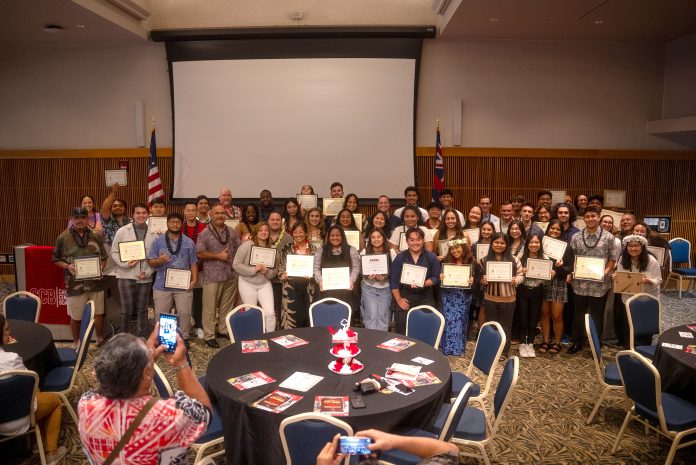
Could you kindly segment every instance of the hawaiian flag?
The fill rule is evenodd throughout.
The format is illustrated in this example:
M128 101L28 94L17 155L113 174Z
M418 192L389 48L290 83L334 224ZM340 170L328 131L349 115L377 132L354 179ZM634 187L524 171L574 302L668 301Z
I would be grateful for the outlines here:
M436 147L435 160L433 184L432 197L432 201L439 201L440 193L445 187L445 176L444 161L442 153L442 149L439 126L438 125L436 132Z
M148 167L148 205L150 205L153 200L165 196L160 177L157 164L156 151L156 144L155 131L154 128L151 135L150 152Z

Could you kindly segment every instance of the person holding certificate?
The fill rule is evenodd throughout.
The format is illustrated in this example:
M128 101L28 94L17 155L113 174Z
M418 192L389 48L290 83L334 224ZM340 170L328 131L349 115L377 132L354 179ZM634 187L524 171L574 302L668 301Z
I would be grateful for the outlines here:
M111 247L116 231L127 224L131 221L126 214L127 208L126 202L122 198L117 198L119 185L117 184L112 185L109 193L102 205L100 213L103 229L104 243L107 248Z
M511 255L518 259L522 258L527 235L526 230L522 221L513 221L508 228L507 237L510 247Z
M94 198L90 195L84 195L81 200L81 207L87 210L88 214L87 220L89 228L96 233L101 236L103 233L103 229L101 217L100 213L95 211L95 203ZM68 223L68 229L74 225L71 218Z
M285 329L309 326L309 316L308 312L309 306L313 303L316 292L316 286L312 278L313 272L313 257L317 250L315 243L308 240L307 229L304 223L296 223L291 230L293 242L285 245L280 252L280 260L278 268L278 275L282 284L282 290L280 320L280 328ZM307 259L306 268L302 272L299 257Z
M403 225L398 227L393 230L389 241L392 248L397 252L408 249L407 236L407 231L412 228L418 228L423 232L424 242L424 246L427 251L433 252L434 248L432 234L423 224L418 207L408 205L402 208L401 217Z
M480 278L480 283L485 286L484 297L484 304L486 312L486 321L496 321L501 325L507 336L503 354L506 358L509 350L512 333L512 327L516 298L516 288L524 279L522 267L519 260L511 254L511 250L504 234L499 232L492 235L491 244L488 255L481 262L481 266L478 271Z
M366 247L361 253L363 278L361 284L362 320L366 328L387 331L390 322L391 292L389 288L388 271L392 261L397 254L389 247L385 233L380 229L373 229L370 233ZM379 211L374 217L384 214ZM366 262L370 267L365 267Z
M179 318L179 322L183 340L188 341L191 323L193 296L193 287L196 283L198 274L197 259L194 241L182 233L183 216L176 212L167 215L167 232L157 237L149 249L147 263L157 272L153 288L153 295L154 307L156 318L161 313L169 313L174 305Z
M611 280L608 274L613 270L616 259L614 244L614 236L605 231L599 226L600 210L589 204L585 209L583 216L586 226L570 240L570 246L575 254L575 270L570 278L575 298L575 309L573 321L573 331L574 343L568 350L568 354L575 354L581 350L585 334L584 325L584 313L590 312L597 326L598 334L602 334L604 315L604 309L608 292L611 286ZM596 261L586 259L599 259L604 260L604 270L592 270L592 264ZM578 276L578 267L586 272ZM595 271L594 275L590 271Z
M456 210L448 208L444 211L443 220L438 231L435 234L433 238L433 243L434 247L437 247L436 252L439 260L443 260L446 255L446 242L455 239L462 239L464 235Z
M448 286L444 272L439 275L442 283L441 292L442 312L445 318L445 325L441 341L441 349L444 355L464 356L466 346L469 310L472 300L471 284L475 281L471 272L474 260L468 239L462 238L448 240L448 252L443 262L443 269L453 267L458 270L465 270L468 266L469 276L465 286L459 284Z
M532 234L527 241L521 263L523 264L524 280L517 290L517 305L519 321L519 332L518 336L520 357L535 357L535 352L532 343L536 333L536 329L543 300L544 284L553 277L552 262L543 258L542 236ZM541 268L532 270L532 263L539 265L548 264L548 268ZM548 270L548 276L540 277L538 273L544 274Z
M347 243L343 229L340 225L333 225L329 227L327 237L324 245L318 249L314 257L314 265L313 276L320 288L321 294L321 298L332 297L345 302L355 308L353 289L360 275L360 257L358 251ZM322 276L323 270L329 268L349 268L349 278L343 289L324 290Z
M496 231L494 223L488 220L481 221L479 239L472 247L472 252L476 265L479 266L482 259L487 256L490 249L491 238ZM485 323L486 319L484 300L484 287L475 282L472 288L473 301L474 309L478 309L478 314L474 316L478 328Z
M321 211L317 206L309 210L306 215L304 221L307 238L317 249L323 244L325 236L326 222Z
M295 198L288 198L284 204L283 209L282 218L283 216L283 225L286 233L291 235L292 227L297 223L301 223L303 220L299 204Z
M254 226L251 240L243 242L239 247L234 257L233 268L239 275L238 288L242 303L261 307L263 312L267 332L276 331L276 318L274 302L273 288L270 280L277 275L277 249L270 244L270 228L266 222L262 221Z
M355 221L355 218L350 210L346 208L343 208L334 219L334 224L340 225L344 231L355 231L360 232ZM361 250L364 248L365 242L364 238L361 233L359 236L359 247L355 248Z
M353 214L361 214L359 203L359 199L357 195L352 192L345 197L344 201L343 208L349 210Z
M153 270L146 261L149 246L158 235L149 231L147 222L148 218L147 204L137 202L132 209L133 222L119 229L115 234L110 254L117 266L116 274L121 302L121 332L129 332L131 320L134 316L137 320L137 335L145 338L149 334L148 309Z
M435 307L435 302L433 289L440 281L441 265L435 254L425 249L425 233L422 228L412 227L406 231L406 237L408 248L396 256L391 265L389 281L394 302L392 306L394 313L395 331L401 334L405 334L407 313L410 308L421 305L429 305ZM406 266L417 267L425 269L425 275L420 283L402 283L402 272ZM415 214L412 207L406 207L405 214Z
M667 274L668 274L671 266L671 246L667 240L661 235L652 230L643 222L638 222L633 227L633 234L637 234L647 238L649 246L661 248L665 250L662 255L662 260L657 257L663 272L663 279L665 279ZM650 249L648 253L652 253Z

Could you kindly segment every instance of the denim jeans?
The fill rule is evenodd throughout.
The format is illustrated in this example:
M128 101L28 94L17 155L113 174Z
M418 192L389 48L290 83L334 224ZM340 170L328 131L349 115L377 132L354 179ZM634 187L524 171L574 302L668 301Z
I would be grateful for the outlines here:
M128 332L130 324L131 315L137 314L137 335L143 337L149 337L148 304L152 282L140 282L130 279L118 279L118 286L121 299L122 310L121 319L121 332Z
M367 285L365 282L361 282L362 296L361 300L363 309L362 320L366 328L387 331L391 315L390 310L392 295L389 286L383 288L379 288Z

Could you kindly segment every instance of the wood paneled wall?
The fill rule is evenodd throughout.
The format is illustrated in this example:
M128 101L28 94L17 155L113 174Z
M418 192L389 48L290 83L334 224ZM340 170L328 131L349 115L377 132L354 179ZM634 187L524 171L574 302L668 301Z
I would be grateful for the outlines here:
M496 212L501 202L516 194L534 200L539 189L567 190L571 195L601 193L605 189L627 190L627 207L641 217L645 215L668 215L672 217L672 237L684 237L696 244L696 153L688 152L510 149L483 149L445 148L446 185L455 192L455 206L464 212L477 202L480 195L490 195ZM46 151L0 151L0 209L3 221L0 237L0 252L11 253L13 245L25 243L52 244L56 236L65 228L71 208L78 204L82 195L89 194L95 197L98 209L108 192L104 184L104 169L117 169L119 160L129 161L129 186L122 188L122 197L131 205L146 199L147 149L108 150ZM432 190L434 148L422 147L417 150L416 167L422 204L426 205ZM165 189L168 193L172 174L171 149L159 149L158 153L159 169ZM363 212L371 215L375 209L373 205L364 205ZM12 267L0 266L1 273L13 273ZM170 210L182 211L181 205L171 205Z

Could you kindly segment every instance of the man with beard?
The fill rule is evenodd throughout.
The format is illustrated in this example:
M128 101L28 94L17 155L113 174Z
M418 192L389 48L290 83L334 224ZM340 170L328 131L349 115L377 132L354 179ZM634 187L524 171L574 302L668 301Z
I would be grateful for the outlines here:
M117 197L119 185L117 184L112 185L109 194L103 203L100 212L102 221L104 238L104 243L108 248L112 244L116 231L130 222L130 219L126 216L127 205L125 201Z
M273 205L273 198L272 194L269 190L265 189L260 193L259 210L260 221L267 221L270 214L275 211Z

